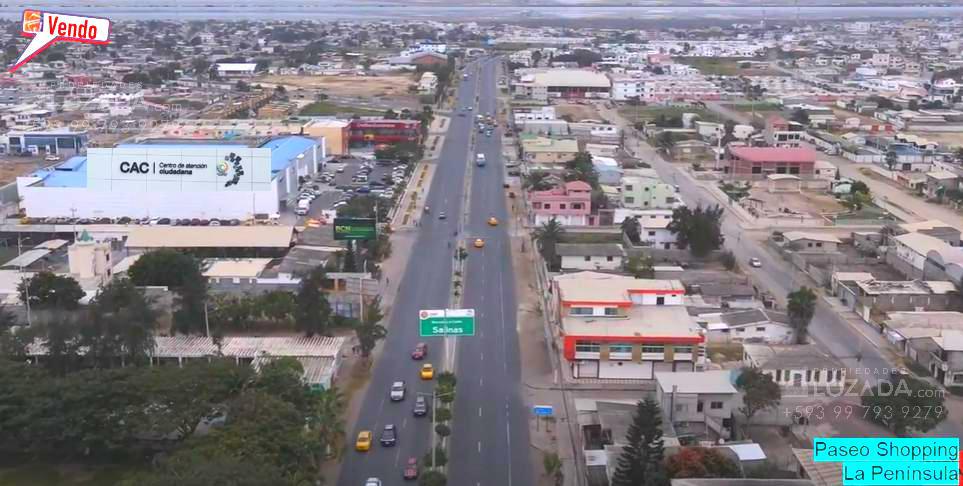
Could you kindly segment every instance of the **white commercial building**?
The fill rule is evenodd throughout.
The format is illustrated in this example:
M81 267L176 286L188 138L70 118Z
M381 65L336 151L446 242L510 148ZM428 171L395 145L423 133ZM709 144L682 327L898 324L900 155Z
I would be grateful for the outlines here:
M27 216L33 218L62 217L93 218L145 218L249 219L256 214L277 214L289 198L298 192L300 177L309 177L318 170L318 164L325 159L324 140L297 136L275 138L257 145L229 142L174 140L149 140L142 143L125 143L112 148L90 148L85 156L74 157L52 168L43 169L17 179L18 193Z

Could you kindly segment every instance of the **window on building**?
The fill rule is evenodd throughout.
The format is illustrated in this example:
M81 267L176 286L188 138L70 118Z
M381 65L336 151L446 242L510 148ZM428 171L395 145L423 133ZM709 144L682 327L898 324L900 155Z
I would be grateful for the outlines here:
M701 413L704 409L704 404L702 401L698 401L697 404L697 412Z
M812 370L807 370L806 373L806 378L807 382L808 382L812 380Z
M751 170L751 173L754 174L761 174L762 172L762 167L760 166L753 166Z
M642 353L664 353L664 346L660 345L642 345Z
M661 296L658 296L656 300L656 305L665 305L665 297Z
M624 199L626 204L634 204L634 197L630 196L625 196Z
M545 203L543 206L543 208L547 210L547 209L551 209L551 204L549 203Z
M610 353L632 353L632 343L609 343L609 349Z
M816 369L814 373L814 380L815 382L819 382L821 374L821 370Z
M534 202L533 205L533 209L542 209L542 203L540 202Z
M656 236L656 231L648 231L648 236L654 236L652 237Z
M644 187L643 191L644 190L646 192L647 192L651 189L648 187Z
M839 382L840 380L841 382L841 369L837 369L835 372L835 381Z
M692 353L694 347L690 346L675 346L675 353L680 354L687 354Z
M786 172L786 167L777 167L776 169L776 173L779 174L785 174Z
M614 307L607 307L605 308L604 309L604 315L609 316L615 316L619 315L618 313L618 309Z
M633 191L633 186L631 185L625 185L625 191Z
M744 333L745 331L745 329L743 328L737 328L736 331L738 333Z
M823 243L822 242L819 242L815 243L815 245L817 248L821 248L823 245Z
M784 380L787 381L791 380L791 370L785 370L784 376Z
M572 209L578 210L583 209L583 204L581 203L573 203L572 205Z
M599 342L587 341L576 341L575 350L576 352L595 353L600 353L601 344Z
M714 410L718 410L723 408L724 404L720 401L714 401L710 402L710 409Z
M758 332L764 332L766 331L766 327L764 326L760 326L755 328L755 330Z
M646 207L650 205L649 201L646 201L643 203Z
M590 307L570 307L570 315L576 316L583 315L592 315L594 310Z
M959 374L955 374L953 377L953 383L963 383L963 373Z
M607 256L605 261L612 262L614 261L614 257L612 256Z
M798 166L794 166L789 168L789 174L797 175L800 173L800 169Z
M588 262L589 261L591 260L591 256L584 256L584 261Z
M562 210L566 209L566 204L564 203L560 203L559 205L559 209L563 209Z

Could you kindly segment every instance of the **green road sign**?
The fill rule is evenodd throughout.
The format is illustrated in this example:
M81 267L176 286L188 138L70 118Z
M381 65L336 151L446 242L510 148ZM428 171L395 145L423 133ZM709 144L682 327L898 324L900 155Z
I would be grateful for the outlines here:
M376 238L377 234L375 220L370 218L334 218L334 240L371 240Z
M475 321L473 309L443 309L441 310L421 310L419 314L420 322L420 336L424 337L443 336L474 336L475 332Z

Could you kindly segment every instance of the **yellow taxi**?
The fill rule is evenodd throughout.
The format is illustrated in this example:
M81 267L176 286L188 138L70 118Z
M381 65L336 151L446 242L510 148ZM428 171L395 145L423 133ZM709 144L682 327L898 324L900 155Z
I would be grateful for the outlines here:
M432 364L425 364L421 367L420 374L421 379L426 380L432 380L434 375L434 370Z
M371 446L372 438L372 432L367 430L362 430L358 435L356 442L356 450L364 452L369 450Z
M490 217L487 222L489 226L497 226L498 224L498 220L494 217Z
M485 243L483 239L479 238L474 241L474 247L479 249L484 247L485 245Z

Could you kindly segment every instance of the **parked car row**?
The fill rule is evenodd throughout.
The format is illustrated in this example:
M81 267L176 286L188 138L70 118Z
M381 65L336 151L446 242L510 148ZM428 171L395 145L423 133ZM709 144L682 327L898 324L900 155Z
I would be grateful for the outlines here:
M190 218L131 218L127 217L113 218L68 218L64 217L36 218L22 217L18 223L23 224L81 225L100 224L143 225L155 226L159 225L182 226L234 226L260 224L276 224L276 220L264 220L260 223L254 220L242 222L238 219L212 219Z

